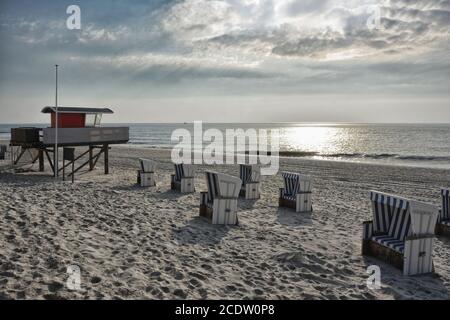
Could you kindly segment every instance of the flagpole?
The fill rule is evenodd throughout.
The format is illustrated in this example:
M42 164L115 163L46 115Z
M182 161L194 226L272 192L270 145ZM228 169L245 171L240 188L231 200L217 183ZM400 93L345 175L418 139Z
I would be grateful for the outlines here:
M54 175L56 179L58 176L58 160L59 162L58 155L58 65L55 65L55 137L54 158L54 168L55 170Z

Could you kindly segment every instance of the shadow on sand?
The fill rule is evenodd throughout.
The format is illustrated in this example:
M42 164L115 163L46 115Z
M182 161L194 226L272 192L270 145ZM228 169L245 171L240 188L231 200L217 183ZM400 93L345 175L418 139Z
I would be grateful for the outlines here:
M33 171L22 173L0 173L0 182L3 184L9 184L14 185L20 183L21 187L32 186L38 184L50 182L54 182L55 178L51 175L47 173L37 173Z
M441 242L442 242L443 246L448 247L446 248L450 249L450 237L442 236L436 236L437 239Z
M277 212L277 222L283 225L294 226L300 226L311 225L312 223L312 213L299 213L295 212L295 210L287 208L282 208L278 207Z
M394 299L398 300L413 299L441 299L445 296L449 297L450 293L438 273L425 274L421 275L407 276L403 275L402 270L396 268L374 257L367 256L363 256L363 261L367 268L372 265L379 266L381 271L381 289L384 293L392 295Z
M142 187L137 184L131 184L129 185L115 186L111 189L113 190L120 191L133 191L144 190L147 188Z
M170 185L169 188L165 190L159 191L156 192L159 198L172 200L170 199L180 199L189 197L193 197L194 199L198 199L198 205L200 202L200 194L196 192L192 193L182 193L176 190L174 190L170 189ZM197 202L194 203L197 205Z
M186 225L174 230L173 231L173 238L180 244L190 244L213 245L219 243L222 239L229 231L231 228L235 228L235 226L231 226L213 225L204 218L198 216L188 221Z
M258 200L259 199L253 200L247 200L244 198L238 198L238 211L241 210L249 210L253 209L255 204Z

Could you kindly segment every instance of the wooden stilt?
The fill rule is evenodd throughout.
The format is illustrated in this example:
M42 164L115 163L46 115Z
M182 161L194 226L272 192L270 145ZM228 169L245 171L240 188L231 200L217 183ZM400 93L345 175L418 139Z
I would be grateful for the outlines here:
M47 159L50 165L53 172L53 174L55 170L50 156L47 149L45 149L45 153L47 157Z
M103 151L103 149L101 149L101 150L97 156L94 156L94 162L93 166L95 167L97 163L100 158L100 156Z
M21 150L20 154L19 155L14 162L14 165L18 164L19 161L25 152L26 150L27 149L22 147Z
M35 164L36 162L39 158L39 154L37 154L32 160L32 164Z
M45 168L44 161L44 153L42 149L39 149L39 156L38 154L39 162L39 170L40 172L44 172Z
M87 151L81 154L75 158L75 161L78 160L87 154L89 151ZM69 163L64 166L67 167L71 164L69 161ZM59 168L59 171L62 171L63 168Z
M93 155L93 147L91 146L89 146L89 169L91 172L94 168Z
M72 161L72 176L71 174L72 178L72 183L74 183L74 175L75 165L75 161Z
M96 163L97 162L101 155L104 151L104 150L102 147L96 156L95 154L93 157L94 161L94 168ZM89 160L88 160L74 170L73 173L70 173L69 176L77 172L87 165L89 164Z
M104 168L105 174L109 174L109 148L108 144L104 144L103 146L104 152Z

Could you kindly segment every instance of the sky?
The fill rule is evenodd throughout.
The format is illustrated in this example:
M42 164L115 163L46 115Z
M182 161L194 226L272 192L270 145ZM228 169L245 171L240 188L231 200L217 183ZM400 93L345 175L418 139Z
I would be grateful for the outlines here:
M450 122L450 0L150 0L145 1L105 0L92 1L1 0L0 8L0 123L28 123L49 121L46 116L39 113L43 106L54 105L54 65L59 63L59 106L111 107L116 113L103 121L110 122L188 122L196 120L217 122ZM79 5L82 29L69 30L65 22L71 15L65 12L70 5Z

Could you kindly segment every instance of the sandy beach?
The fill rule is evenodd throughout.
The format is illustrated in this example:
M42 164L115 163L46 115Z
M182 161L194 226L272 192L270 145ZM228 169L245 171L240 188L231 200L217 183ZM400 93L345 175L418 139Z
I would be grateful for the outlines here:
M208 166L198 166L195 194L184 195L170 190L170 175L173 171L169 150L148 149L119 146L112 149L110 155L110 175L104 175L101 163L93 172L78 174L75 183L54 181L48 170L45 174L34 172L18 174L0 173L0 298L7 299L339 299L450 299L450 238L436 238L434 248L435 275L406 277L398 270L377 260L361 256L361 223L372 217L367 192L372 189L393 193L439 205L439 189L450 186L450 172L445 170L387 166L287 158L280 160L281 170L295 171L313 176L313 214L299 214L287 209L278 209L278 190L282 183L281 175L263 178L261 199L257 201L239 200L239 226L213 226L198 216L199 191L206 190L203 172ZM136 171L139 157L154 159L159 163L156 188L136 187ZM67 269L71 264L81 267L81 291L71 291L66 287ZM379 290L367 289L367 267L373 264L380 265L382 286ZM238 175L238 166L214 166L216 171Z

